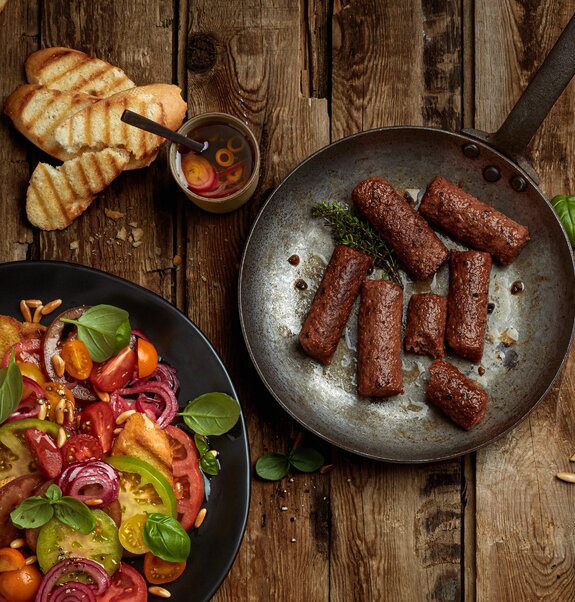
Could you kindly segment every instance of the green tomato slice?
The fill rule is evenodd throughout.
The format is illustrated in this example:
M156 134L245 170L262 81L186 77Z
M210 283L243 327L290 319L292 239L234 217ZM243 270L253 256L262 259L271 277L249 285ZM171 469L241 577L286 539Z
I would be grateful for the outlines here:
M168 480L155 468L141 459L130 456L113 456L104 460L119 472L119 501L122 512L122 522L136 515L148 513L160 513L177 518L177 502L172 488Z
M41 528L39 533L36 552L40 568L44 574L58 562L67 558L82 558L92 560L102 565L109 575L113 575L120 564L122 555L122 547L119 541L118 530L115 523L107 514L100 510L92 510L96 520L96 528L91 533L84 535L61 522L55 516Z
M59 426L53 422L32 418L28 418L5 424L0 428L0 481L7 478L16 477L38 472L37 466L32 454L24 440L24 431L29 428L35 428L47 433L56 439L58 434Z

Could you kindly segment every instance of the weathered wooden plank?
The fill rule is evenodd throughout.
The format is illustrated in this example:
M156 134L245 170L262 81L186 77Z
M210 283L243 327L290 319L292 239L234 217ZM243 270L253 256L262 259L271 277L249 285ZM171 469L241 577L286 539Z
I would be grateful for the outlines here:
M252 458L256 458L266 451L286 451L297 429L265 391L248 358L239 327L236 293L239 262L249 228L259 208L274 187L298 162L329 141L329 125L326 99L304 97L320 95L325 81L321 56L326 28L321 26L322 2L316 12L311 3L279 0L263 3L252 0L233 2L190 1L186 55L190 114L218 110L237 115L251 127L260 143L262 162L260 184L254 198L240 210L226 215L207 214L188 204L186 211L188 259L186 263L186 310L215 344L235 382L247 416ZM297 475L293 481L286 479L279 483L254 482L247 534L230 575L216 596L215 600L327 600L329 588L327 502L328 478L320 475ZM303 24L307 14L316 14L316 25L308 30Z
M173 221L175 190L166 161L166 148L149 168L124 173L96 199L90 208L63 232L42 233L40 237L40 252L43 259L60 259L84 264L103 269L144 285L168 298L172 298L172 258L174 254ZM172 0L159 0L146 4L146 11L137 0L123 0L112 3L101 0L71 3L55 1L42 3L42 46L68 46L92 53L123 68L138 85L159 82L171 83L173 76L173 36L174 6ZM143 229L142 244L134 246L129 238L135 228ZM104 213L105 207L119 211L125 215L117 220L108 219ZM128 239L122 240L124 231Z
M331 473L332 542L330 583L332 600L459 600L461 596L461 470L459 461L419 467L385 465L359 459L353 460L338 453L336 462L338 469ZM334 139L374 127L407 124L424 124L456 129L461 128L461 15L459 2L412 1L405 2L335 2L333 28L332 133Z
M30 173L28 155L29 143L13 127L9 119L4 114L0 120L0 180L3 184L0 188L0 205L2 209L2 235L0 239L0 262L28 259L32 253L33 234L24 217L25 192ZM10 2L0 14L0 64L1 68L0 87L3 102L21 81L24 61L27 55L37 49L38 41L38 2Z
M477 453L476 481L477 519L477 600L551 600L559 602L572 600L575 584L572 568L575 561L575 543L572 536L575 526L573 509L575 489L553 477L558 470L572 470L568 460L574 451L575 430L572 418L575 407L575 357L572 353L561 380L555 389L525 423L502 440ZM575 10L573 0L554 0L526 5L519 1L489 2L482 0L476 3L475 49L476 53L476 127L490 131L497 128ZM567 167L575 160L573 136L567 124L573 124L575 89L572 83L552 111L532 144L531 156L541 177L541 189L550 196L575 189L573 171Z

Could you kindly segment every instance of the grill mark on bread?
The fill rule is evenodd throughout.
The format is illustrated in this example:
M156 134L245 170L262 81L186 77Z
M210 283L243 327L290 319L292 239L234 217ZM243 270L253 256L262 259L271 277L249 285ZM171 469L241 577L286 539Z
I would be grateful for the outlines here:
M110 71L109 65L103 65L99 70L94 73L90 73L82 79L80 89L89 84L93 84L95 87L91 90L95 95L99 95L95 92L101 93L105 88L104 87L106 82L99 80L102 76ZM82 66L92 66L87 64Z
M78 176L85 186L85 190L82 194L86 196L94 194L96 190L93 191L88 178L86 171L84 167L84 162L87 161L91 163L95 163L92 156L83 156L78 163Z
M82 57L72 53L69 52L60 54L55 60L49 60L45 62L40 70L40 73L44 84L49 87L54 85L64 78L77 71L89 57ZM49 67L64 62L66 68L59 73L50 74ZM70 64L68 66L65 57L70 59ZM76 86L72 86L69 90L75 90Z
M57 207L64 219L68 218L67 208L65 206L62 198L51 176L51 174L48 168L40 163L38 167L42 166L41 174L44 176L45 185L51 189L53 198L55 199L55 203ZM46 216L50 216L50 211L48 205L44 200L44 197L40 196L42 206Z

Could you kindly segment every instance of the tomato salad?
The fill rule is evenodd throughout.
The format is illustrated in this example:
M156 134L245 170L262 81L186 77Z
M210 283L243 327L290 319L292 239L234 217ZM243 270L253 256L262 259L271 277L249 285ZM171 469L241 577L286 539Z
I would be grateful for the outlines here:
M180 414L177 399L179 384L175 368L160 360L157 349L144 333L132 329L127 311L110 305L68 308L46 327L36 320L32 329L22 326L20 339L5 346L0 371L0 601L21 602L88 602L143 601L154 588L177 579L184 572L191 545L188 529L199 528L204 519L204 475L217 475L220 469L216 451L209 448L208 436L222 435L234 426L241 415L238 402L225 393L207 393L189 402ZM144 577L124 559L144 555ZM0 315L0 341L6 341L2 328L9 320L12 333L14 318ZM181 415L185 426L172 424Z

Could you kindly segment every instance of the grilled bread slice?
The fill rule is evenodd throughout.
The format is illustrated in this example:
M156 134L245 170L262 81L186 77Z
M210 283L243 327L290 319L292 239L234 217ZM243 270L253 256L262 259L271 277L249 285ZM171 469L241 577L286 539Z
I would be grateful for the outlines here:
M31 177L27 194L26 211L29 221L34 225L44 230L64 229L90 205L95 195L105 188L122 172L129 160L129 153L120 149L105 149L98 152L87 152L76 158L64 162L61 166L56 168L43 163L38 164Z
M76 113L55 130L55 139L69 154L77 154L87 150L99 150L106 147L116 147L126 149L131 155L133 160L126 169L134 169L150 163L164 139L129 125L121 121L121 115L125 109L129 109L163 125L171 129L177 129L183 121L187 106L181 95L181 89L174 85L164 84L153 84L126 90L106 99L100 101Z
M4 111L12 120L16 128L26 137L45 152L63 161L71 158L75 155L64 150L61 145L57 143L54 137L55 129L77 112L92 105L100 99L83 93L66 92L52 89L40 84L22 84L7 98L4 107Z
M136 86L120 68L112 65L107 62L74 49L59 47L52 47L40 50L29 55L26 61L25 68L28 82L46 85L51 88L65 91L80 92L103 98L110 96L123 90Z

